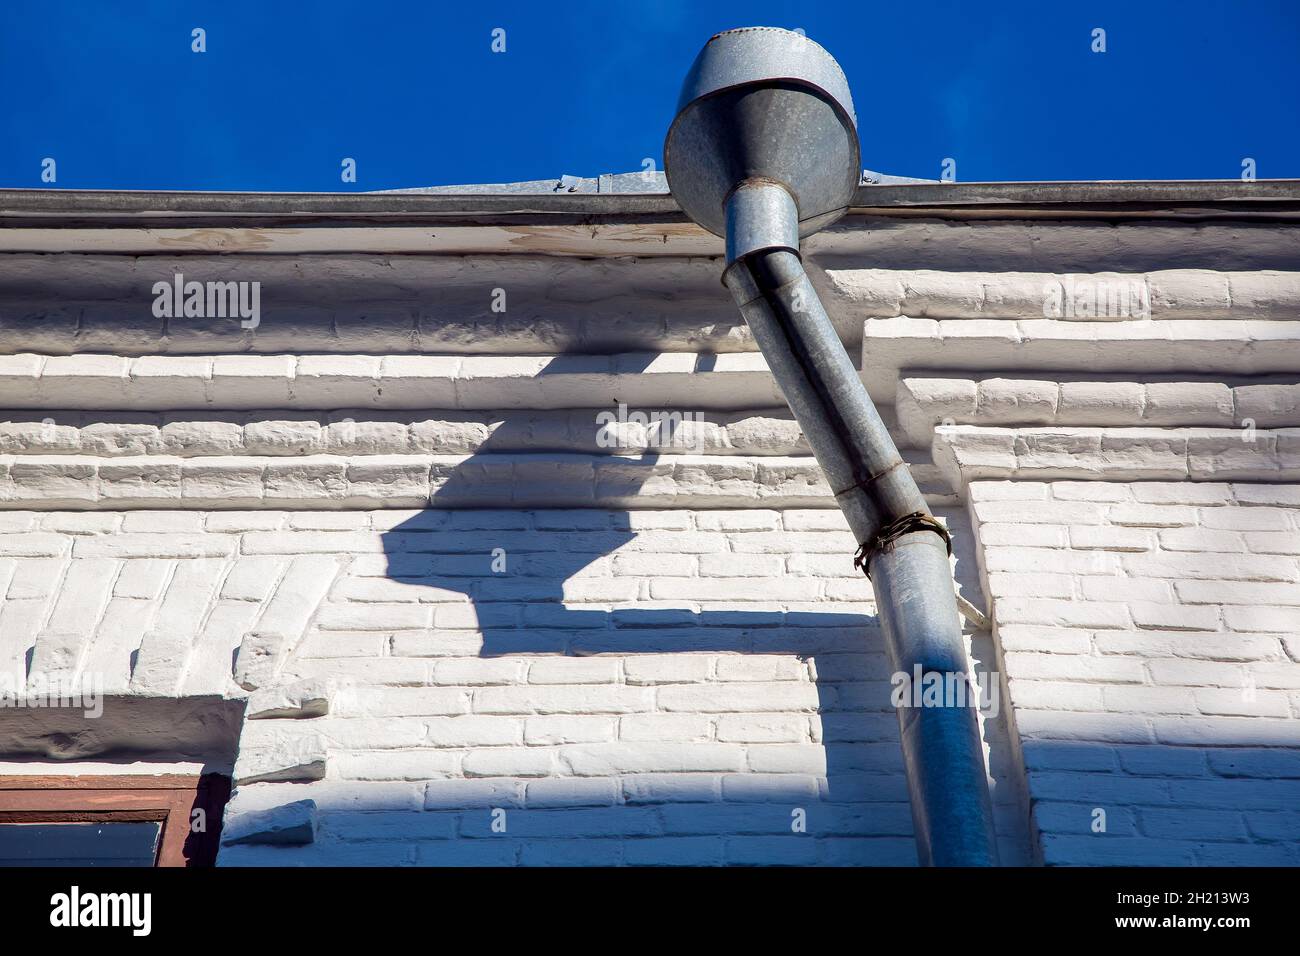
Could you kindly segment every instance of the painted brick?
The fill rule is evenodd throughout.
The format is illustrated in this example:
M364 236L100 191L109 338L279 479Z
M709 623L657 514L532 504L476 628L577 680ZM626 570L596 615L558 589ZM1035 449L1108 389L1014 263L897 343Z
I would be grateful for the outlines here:
M1085 481L1076 482L1070 481L1059 481L1043 488L1054 500L1067 501L1124 502L1133 500L1133 492L1128 485L1105 482Z
M1300 622L1300 582L1294 516L1296 509L1288 490L1275 485L1168 482L1109 483L1094 496L1073 481L1049 484L1062 500L1111 502L1103 521L1071 525L1064 517L1041 525L1066 534L1074 552L1032 548L1014 535L983 534L995 524L980 527L989 592L1022 747L1040 849L1048 863L1113 865L1134 860L1181 865L1292 865L1289 852L1277 857L1275 840L1291 839L1295 831L1286 803L1300 770L1295 762L1300 640L1284 655L1283 647ZM1093 806L1107 809L1109 828L1104 836L1088 830ZM1034 591L1073 587L1082 600L1056 601ZM1108 566L1061 559L1070 553L1112 559Z
M421 781L454 773L458 763L453 755L434 751L405 750L397 753L390 752L338 753L331 755L329 763L340 779L350 781ZM394 832L392 836L410 839L419 834L417 830L401 834ZM349 829L348 835L354 838L359 835L358 829Z
M1189 607L1163 603L1131 602L1128 607L1134 623L1138 628L1160 630L1214 631L1220 630L1220 613L1218 607Z
M1121 527L1074 526L1069 528L1069 542L1071 547L1077 550L1095 550L1129 552L1146 552L1154 547L1155 539L1152 533L1140 529Z
M752 743L795 743L809 740L809 725L807 717L795 715L745 715L721 715L717 722L717 740L725 742Z
M160 596L173 568L172 562L158 559L135 559L124 562L113 588L114 596L154 601Z
M1210 551L1223 553L1240 552L1246 549L1244 536L1237 532L1214 531L1202 528L1175 528L1158 531L1159 546L1164 550L1183 552L1203 552Z
M528 717L524 722L524 741L531 745L550 745L609 742L619 735L620 722L613 717L599 716L560 716Z
M459 687L374 687L358 686L339 693L334 711L341 716L380 717L426 715L455 715L469 712L472 691Z
M982 525L979 532L981 542L987 547L1052 548L1064 548L1068 546L1068 528L1048 525L1010 524L989 522Z
M437 747L474 747L519 744L523 744L524 730L523 721L509 717L496 717L477 715L462 715L464 716L431 717L426 723L428 743Z
M1260 583L1241 581L1197 580L1193 581L1179 580L1174 583L1175 591L1179 599L1186 604L1262 605L1300 606L1300 586L1288 583Z
M659 708L674 712L698 712L711 713L776 711L811 712L820 706L818 689L814 685L796 682L756 682L750 683L673 685L663 686L657 689ZM821 691L821 696L824 700L827 692Z
M1060 598L1068 599L1074 597L1074 577L1068 574L1034 573L1019 574L1005 573L994 573L989 576L990 587L995 593L1009 597Z
M1262 532L1248 532L1244 534L1247 549L1253 553L1300 555L1300 536L1291 531L1266 531Z
M625 773L685 773L739 771L744 768L745 752L741 746L726 744L690 744L668 743L639 744L620 743L580 745L563 748L559 759L577 776L607 776Z
M1131 606L1136 602L1147 604L1165 604L1173 602L1174 596L1171 581L1136 577L1117 577L1087 576L1078 578L1078 585L1082 598L1093 601L1127 601Z
M1122 571L1118 555L1101 552L1064 552L1053 552L1050 559L1053 571L1058 573L1115 575ZM1044 570L1044 553L1038 548L1000 547L987 551L983 562L989 571L1035 573Z
M1127 573L1153 578L1238 580L1243 581L1295 581L1300 575L1294 563L1267 556L1241 554L1215 553L1207 549L1193 554L1130 556L1121 560Z
M557 768L555 752L548 748L493 747L473 750L464 757L461 768L467 777L545 777L553 775Z
M529 781L526 785L525 796L526 805L531 808L556 808L560 809L580 807L611 806L617 802L620 789L617 781L613 779L589 778L554 778Z
M474 710L479 713L494 714L563 714L604 713L613 714L647 712L652 709L653 692L648 688L603 685L581 686L548 685L544 687L482 687L474 690Z
M1061 625L1067 627L1081 627L1101 629L1122 629L1129 626L1131 619L1128 607L1121 603L1090 602L1010 597L997 599L996 612L997 620L1015 624Z
M527 679L529 684L612 684L618 681L620 670L620 661L614 658L540 658L528 666Z
M639 655L626 658L623 665L627 684L646 685L683 683L693 683L705 680L709 675L712 664L712 658L699 655Z
M1222 610L1223 618L1228 628L1234 631L1284 633L1300 633L1300 607L1224 606Z
M1114 505L1107 516L1111 524L1123 527L1154 528L1165 528L1191 526L1197 524L1197 512L1194 508L1174 505L1133 504L1135 505Z
M617 736L622 741L660 741L664 742L702 740L708 740L712 733L712 725L708 717L691 714L639 714L621 717L618 721ZM720 718L719 723L718 741L735 742L734 738L724 736L721 730L721 723L727 718ZM564 742L586 742L577 740ZM608 738L592 738L602 740Z

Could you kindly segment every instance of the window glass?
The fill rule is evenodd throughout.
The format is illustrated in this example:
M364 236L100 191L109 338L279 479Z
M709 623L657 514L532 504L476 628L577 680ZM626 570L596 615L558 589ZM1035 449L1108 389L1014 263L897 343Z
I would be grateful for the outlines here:
M161 824L155 821L144 822L66 823L0 823L0 866L133 866L150 867L154 865Z

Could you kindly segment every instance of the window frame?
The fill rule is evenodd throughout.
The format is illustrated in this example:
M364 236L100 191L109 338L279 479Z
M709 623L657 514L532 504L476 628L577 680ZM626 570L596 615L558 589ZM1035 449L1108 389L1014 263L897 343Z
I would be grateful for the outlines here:
M214 774L134 775L0 775L0 823L137 822L159 822L161 826L153 866L160 867L212 866L219 837L221 814L229 792L229 778ZM208 814L207 829L186 849L191 837L191 811L200 806Z

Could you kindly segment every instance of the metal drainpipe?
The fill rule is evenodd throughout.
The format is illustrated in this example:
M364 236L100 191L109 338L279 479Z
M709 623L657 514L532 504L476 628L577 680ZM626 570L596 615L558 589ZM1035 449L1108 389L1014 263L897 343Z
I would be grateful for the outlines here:
M947 533L937 523L898 452L804 270L798 240L842 215L856 185L859 163L851 103L842 72L823 48L797 34L770 28L748 28L714 36L691 68L665 149L668 179L680 203L693 220L727 238L727 265L722 278L747 321L861 547L859 555L872 582L883 633L896 672L938 679L941 687L970 684L948 555ZM919 859L922 865L987 866L998 863L991 808L973 692L943 706L897 707Z

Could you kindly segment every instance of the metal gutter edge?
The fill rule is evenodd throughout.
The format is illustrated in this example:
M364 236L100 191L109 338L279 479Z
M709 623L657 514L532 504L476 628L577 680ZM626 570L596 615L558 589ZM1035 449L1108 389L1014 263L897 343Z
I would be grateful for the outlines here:
M477 194L206 192L0 189L0 225L35 225L69 227L169 225L174 226L252 226L413 225L438 223L569 222L623 221L686 222L677 202L668 194ZM1293 215L1300 211L1300 179L1243 181L976 183L920 183L859 186L850 207L851 215L970 215L1015 217L1086 213L1093 216L1187 210Z
M1227 180L950 183L919 183L899 185L886 184L859 187L853 205L853 209L919 206L943 206L1092 204L1111 205L1122 203L1160 204L1193 203L1204 205L1222 202L1271 202L1281 200L1300 201L1300 179L1249 181Z
M600 194L478 195L0 190L0 253L155 254L483 254L518 253L567 256L721 256L721 242L688 219L672 196L664 194ZM845 218L811 241L815 250L838 234L871 228L869 220L996 221L1147 221L1300 223L1300 179L1253 182L905 184L861 186L855 190Z

